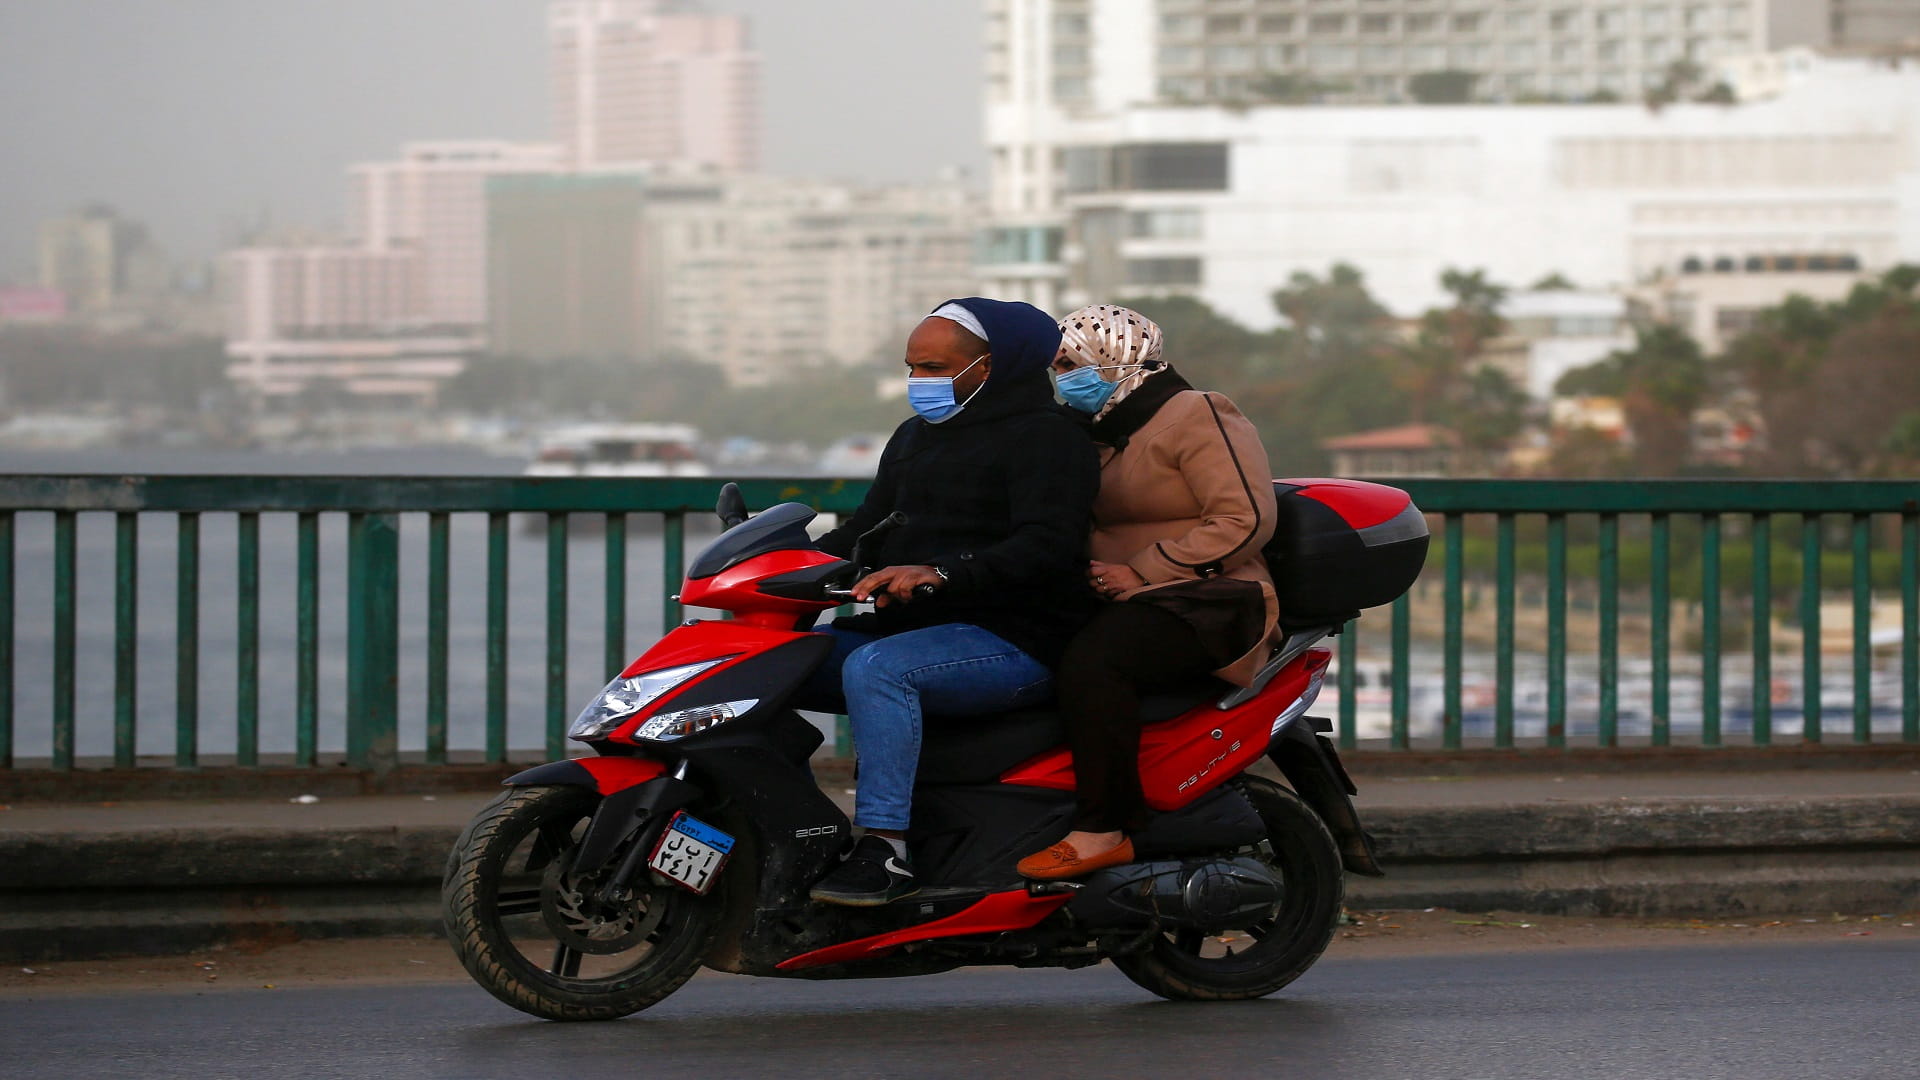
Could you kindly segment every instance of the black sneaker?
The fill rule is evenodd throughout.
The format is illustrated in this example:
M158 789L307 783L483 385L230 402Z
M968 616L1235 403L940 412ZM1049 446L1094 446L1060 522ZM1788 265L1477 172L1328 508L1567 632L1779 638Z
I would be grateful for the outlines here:
M869 835L863 837L843 861L812 887L808 896L816 902L858 907L879 906L916 894L920 888L911 867L911 861L897 856L891 844L883 838Z

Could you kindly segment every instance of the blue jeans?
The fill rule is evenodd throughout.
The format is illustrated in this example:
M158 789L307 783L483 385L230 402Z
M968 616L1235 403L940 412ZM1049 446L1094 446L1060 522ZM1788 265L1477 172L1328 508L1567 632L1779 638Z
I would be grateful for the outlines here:
M971 624L947 624L883 637L827 627L822 630L835 638L833 653L799 693L803 708L832 708L844 702L860 767L853 823L869 829L904 830L909 824L914 780L920 753L924 711L944 715L974 715L1030 706L1047 700L1053 688L1050 670L998 636Z

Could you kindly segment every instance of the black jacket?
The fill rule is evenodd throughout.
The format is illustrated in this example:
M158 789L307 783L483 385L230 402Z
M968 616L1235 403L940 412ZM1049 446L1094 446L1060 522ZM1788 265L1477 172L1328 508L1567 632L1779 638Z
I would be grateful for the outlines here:
M856 538L894 510L908 514L908 523L885 536L868 558L873 567L924 564L946 568L952 579L938 594L835 621L840 627L886 635L949 623L972 623L1005 639L1049 667L1054 666L1069 639L1098 606L1085 581L1085 548L1099 476L1098 456L1081 420L1052 401L1050 382L1041 371L1002 385L991 386L946 423L930 424L916 416L900 424L884 448L872 488L856 514L819 540L820 549L846 558Z

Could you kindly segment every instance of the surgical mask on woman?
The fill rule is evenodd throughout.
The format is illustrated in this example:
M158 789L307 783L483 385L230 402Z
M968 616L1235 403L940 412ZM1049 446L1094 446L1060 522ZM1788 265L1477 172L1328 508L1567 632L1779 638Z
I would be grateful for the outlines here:
M961 411L985 386L985 381L964 401L955 401L954 380L987 358L989 354L983 354L953 377L911 377L907 379L907 399L914 411L929 423L942 423Z
M1055 376L1055 387L1065 404L1074 409L1090 415L1097 413L1112 395L1117 387L1117 382L1107 380L1099 373L1104 370L1127 370L1141 365L1114 365L1105 367L1083 366Z

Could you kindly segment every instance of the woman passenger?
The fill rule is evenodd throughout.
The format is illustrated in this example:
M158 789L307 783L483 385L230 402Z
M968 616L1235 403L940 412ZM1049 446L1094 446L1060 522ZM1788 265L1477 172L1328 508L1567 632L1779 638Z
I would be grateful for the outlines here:
M1089 415L1103 465L1089 545L1088 584L1109 602L1070 643L1055 676L1077 777L1077 808L1065 839L1018 862L1019 873L1037 879L1071 878L1135 859L1130 834L1144 827L1148 813L1138 772L1140 696L1190 682L1207 673L1245 687L1267 658L1277 622L1275 594L1261 550L1274 530L1275 504L1268 458L1252 424L1223 395L1194 389L1161 358L1162 330L1146 317L1126 308L1096 304L1074 312L1059 323L1064 338L1053 365L1057 390L1069 406Z

